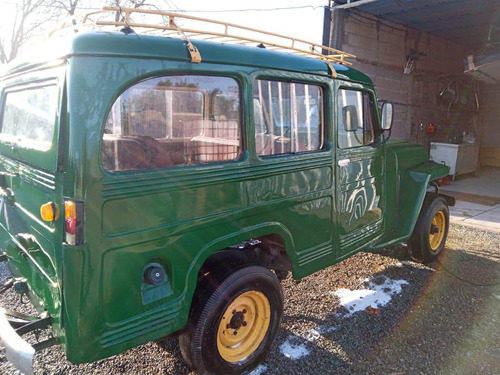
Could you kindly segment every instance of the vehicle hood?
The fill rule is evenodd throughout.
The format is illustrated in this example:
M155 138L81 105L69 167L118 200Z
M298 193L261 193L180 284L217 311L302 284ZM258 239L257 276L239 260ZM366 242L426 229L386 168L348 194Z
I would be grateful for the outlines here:
M427 162L431 159L427 150L424 146L402 140L389 140L387 143L387 148L388 152L392 152L397 162L398 170L405 170Z

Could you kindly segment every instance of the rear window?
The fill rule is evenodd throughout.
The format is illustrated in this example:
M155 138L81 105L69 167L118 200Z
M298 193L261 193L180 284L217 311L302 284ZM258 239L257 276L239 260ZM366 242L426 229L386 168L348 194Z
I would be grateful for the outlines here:
M241 154L241 123L240 92L238 83L234 78L225 77L190 75L178 75L153 78L141 82L129 88L115 102L108 116L103 136L102 161L104 168L110 171L117 171L159 168L236 160Z
M24 148L29 148L42 151L48 151L51 147L55 128L57 111L58 97L58 88L55 84L30 88L23 90L7 92L4 97L4 102L1 119L0 136L0 142L5 143L11 143Z

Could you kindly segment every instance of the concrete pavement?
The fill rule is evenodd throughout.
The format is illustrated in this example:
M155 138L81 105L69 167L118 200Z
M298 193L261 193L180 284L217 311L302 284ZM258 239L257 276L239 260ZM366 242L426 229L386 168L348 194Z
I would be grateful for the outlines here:
M500 232L500 168L494 168L488 167L481 170L474 176L469 175L460 177L455 181L451 181L450 185L440 187L441 191L446 194L452 195L457 198L457 202L455 206L450 208L451 222L493 230Z

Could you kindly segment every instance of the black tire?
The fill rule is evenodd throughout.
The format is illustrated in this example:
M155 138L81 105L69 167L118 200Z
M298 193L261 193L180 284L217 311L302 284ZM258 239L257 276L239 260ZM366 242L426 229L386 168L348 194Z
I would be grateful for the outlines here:
M182 354L188 364L200 374L234 374L249 370L257 366L268 352L277 335L283 311L283 296L280 283L276 276L267 268L259 266L248 266L237 270L226 277L217 285L211 286L207 284L200 285L195 294L188 324L185 330L180 334L179 339Z
M440 256L444 249L449 227L449 209L446 200L442 197L433 193L428 193L425 199L415 227L412 235L408 243L409 256L416 261L423 263L429 263L435 260Z

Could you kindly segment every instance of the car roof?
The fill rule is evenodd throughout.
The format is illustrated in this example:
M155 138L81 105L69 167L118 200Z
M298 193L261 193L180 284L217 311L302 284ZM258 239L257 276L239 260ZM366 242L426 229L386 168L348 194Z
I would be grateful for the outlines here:
M69 36L48 38L43 44L29 49L27 54L17 59L5 66L1 76L5 77L48 64L76 56L101 56L162 59L184 61L192 60L186 46L186 40L178 37L167 37L159 35L137 34L129 29L125 32L119 31L114 32L96 31L80 32ZM191 41L201 54L202 62L247 66L268 69L275 69L326 76L331 76L332 73L328 63L323 60L275 51L265 48L260 48L256 45L241 45L193 39ZM372 85L370 78L355 69L343 65L331 63L337 74L337 78Z

